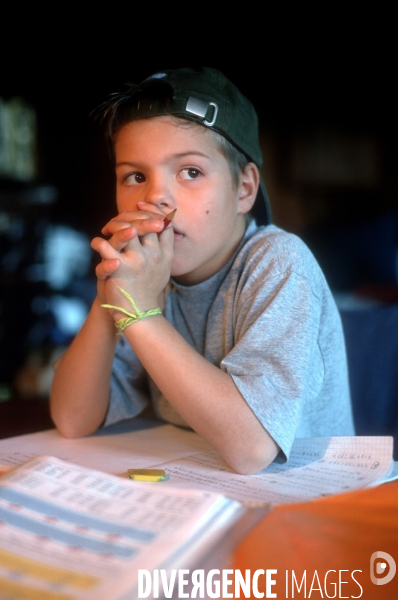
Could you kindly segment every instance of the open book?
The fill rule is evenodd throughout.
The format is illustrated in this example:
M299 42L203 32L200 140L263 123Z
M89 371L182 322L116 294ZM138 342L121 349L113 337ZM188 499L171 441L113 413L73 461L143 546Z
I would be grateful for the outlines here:
M77 465L50 456L39 456L0 476L0 597L30 600L125 600L144 596L154 570L162 571L167 585L171 586L177 569L186 568L213 545L216 540L242 513L242 505L219 494L193 489L173 489L162 484L136 482Z

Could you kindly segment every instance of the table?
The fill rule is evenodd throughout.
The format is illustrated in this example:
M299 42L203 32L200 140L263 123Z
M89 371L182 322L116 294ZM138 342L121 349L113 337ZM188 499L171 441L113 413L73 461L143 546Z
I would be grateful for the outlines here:
M370 579L370 564L372 553L379 551L386 552L398 563L398 481L372 488L333 496L319 500L276 507L271 510L247 510L235 525L216 543L211 552L202 558L199 566L208 572L212 569L238 569L242 572L249 568L252 574L259 569L277 570L277 574L270 574L270 579L276 581L269 591L278 594L276 598L310 598L332 597L335 589L338 597L360 597L366 600L396 600L398 596L398 575L385 585L374 585ZM22 399L0 405L0 434L3 438L2 445L8 445L5 438L38 430L52 429L47 403ZM113 439L110 430L96 437L98 444L95 454L106 456L107 442ZM57 443L64 450L74 446L90 447L90 440L73 441L60 439ZM32 437L22 435L18 440L18 447L24 448ZM140 446L144 452L154 451L153 442L147 447L142 439ZM259 580L259 590L266 594L265 579L263 575ZM194 449L205 448L207 444L194 438ZM117 427L121 434L132 427L121 424ZM307 579L302 584L304 571ZM286 584L286 570L288 574L288 586ZM295 586L293 597L291 585ZM137 421L137 436L140 428ZM313 592L308 596L312 584ZM288 587L289 595L285 593Z
M360 597L366 600L396 600L398 596L398 573L387 583L387 578L394 569L394 562L398 567L398 480L372 488L337 495L304 503L279 506L270 511L233 551L233 567L242 571L262 569L276 570L270 577L276 582L271 587L272 592L277 594L277 598L321 598L334 597L349 598ZM259 579L259 591L266 593L264 576ZM378 557L373 554L380 551L388 554ZM370 572L379 585L372 583ZM377 563L382 565L377 573Z

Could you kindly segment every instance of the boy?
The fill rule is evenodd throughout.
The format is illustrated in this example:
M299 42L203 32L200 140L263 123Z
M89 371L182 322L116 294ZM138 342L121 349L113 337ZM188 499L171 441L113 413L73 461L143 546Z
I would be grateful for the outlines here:
M115 163L118 215L101 230L107 239L96 237L91 243L102 259L96 269L98 295L83 327L56 366L51 395L51 414L60 433L69 437L88 435L103 426L138 415L150 400L160 418L177 425L192 427L218 451L232 468L242 474L262 471L279 453L286 460L295 437L353 434L344 340L339 315L322 272L311 253L297 237L271 225L267 197L259 175L261 163L257 117L253 106L223 74L211 68L170 70L152 76L139 85L130 84L124 93L114 95L96 111L106 125ZM174 219L166 228L163 219L176 209Z

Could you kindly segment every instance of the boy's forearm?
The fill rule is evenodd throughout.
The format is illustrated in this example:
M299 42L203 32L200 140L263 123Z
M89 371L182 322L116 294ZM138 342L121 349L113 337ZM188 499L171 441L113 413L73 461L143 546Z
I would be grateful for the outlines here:
M213 365L193 349L171 325L161 315L140 320L125 330L125 335L145 368L164 395L186 422L220 452L223 457L234 470L243 473L254 473L266 467L275 457L280 449L255 416L241 395L230 376Z
M52 419L61 434L67 437L80 437L94 432L102 423L108 407L111 372L116 343L115 329L113 321L105 310L101 308L98 299L96 299L83 326L65 353L54 367L54 375L50 398L50 407Z

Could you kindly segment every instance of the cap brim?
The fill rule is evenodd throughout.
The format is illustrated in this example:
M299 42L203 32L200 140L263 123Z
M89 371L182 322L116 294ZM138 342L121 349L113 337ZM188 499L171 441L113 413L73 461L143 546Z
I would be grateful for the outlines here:
M268 196L266 190L263 180L260 177L260 184L258 190L256 199L254 204L251 210L251 213L254 217L258 225L267 225L272 222L271 209Z

